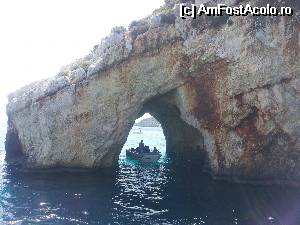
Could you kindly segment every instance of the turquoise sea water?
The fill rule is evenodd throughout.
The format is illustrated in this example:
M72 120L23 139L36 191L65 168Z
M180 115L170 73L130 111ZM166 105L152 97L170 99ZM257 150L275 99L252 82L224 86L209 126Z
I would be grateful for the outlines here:
M296 189L276 186L259 186L236 184L213 180L207 175L202 173L196 168L187 164L174 162L165 155L165 142L161 128L143 128L142 135L131 132L124 148L136 146L141 139L151 147L156 146L163 152L163 156L158 163L147 165L126 159L125 152L121 152L118 169L86 173L55 172L41 173L15 173L4 164L4 141L6 125L0 125L0 224L60 224L65 225L74 224L175 224L242 225L300 225L300 190Z

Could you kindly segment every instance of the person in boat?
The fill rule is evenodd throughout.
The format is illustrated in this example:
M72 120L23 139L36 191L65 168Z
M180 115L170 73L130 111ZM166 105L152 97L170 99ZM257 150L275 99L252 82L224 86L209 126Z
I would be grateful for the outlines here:
M145 147L143 140L141 140L141 142L139 144L139 148L142 149Z
M145 151L146 153L150 153L150 149L149 146L145 146Z
M140 144L139 142L139 147L135 150L137 150L137 154L138 152L139 154L144 152L145 145L144 144L143 140L141 140Z
M153 153L158 153L159 152L157 148L155 147L154 146Z

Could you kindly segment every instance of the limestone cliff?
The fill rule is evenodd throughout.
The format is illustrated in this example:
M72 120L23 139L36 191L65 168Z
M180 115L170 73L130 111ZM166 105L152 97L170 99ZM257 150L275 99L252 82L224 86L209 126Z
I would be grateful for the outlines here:
M292 6L294 10L294 17L210 17L204 16L195 20L179 18L179 8L178 1L168 0L166 5L143 20L133 22L128 29L116 28L88 55L67 66L56 76L27 86L10 95L7 107L8 125L6 148L8 162L21 164L25 168L77 167L84 168L110 167L116 164L119 153L136 118L149 111L162 125L166 138L168 151L177 155L199 154L205 162L206 169L215 175L236 179L271 181L275 182L300 183L300 88L299 34L300 6L299 1L261 0L232 0L222 1L228 5L249 4L259 6L269 3L276 6ZM208 4L215 4L216 1L204 1ZM187 5L193 1L185 1Z

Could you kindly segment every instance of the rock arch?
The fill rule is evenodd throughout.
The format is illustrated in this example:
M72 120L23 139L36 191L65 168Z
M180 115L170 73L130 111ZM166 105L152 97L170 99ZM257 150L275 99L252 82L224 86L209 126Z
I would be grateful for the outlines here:
M202 17L197 20L183 20L179 18L177 1L169 1L166 5L151 16L131 24L128 30L121 28L114 28L110 36L106 37L90 54L65 67L57 76L27 86L10 95L7 110L9 121L6 150L9 156L7 161L18 161L25 168L79 167L84 168L112 167L138 114L148 111L157 117L163 125L167 140L168 148L179 154L184 146L202 149L208 169L215 175L237 180L242 179L249 181L299 183L300 173L300 124L299 120L300 108L299 20L295 17L263 18L263 26L256 26L260 18L246 17ZM286 4L293 6L295 11L299 12L299 5L293 1L286 0ZM14 150L13 140L18 140L20 150ZM22 157L14 157L14 152L22 152ZM239 4L231 0L229 4ZM259 0L254 3L261 4ZM198 151L194 149L190 153Z
M186 122L181 118L181 114L178 103L176 97L177 90L175 89L165 94L156 96L144 102L141 109L135 119L141 116L146 113L150 114L155 118L156 118L161 125L166 139L166 148L167 154L178 159L191 160L195 163L200 164L204 164L207 160L206 152L204 144L204 138L199 130L194 127ZM105 160L107 160L108 165L116 165L123 145L125 144L124 140L126 140L132 127L134 122L132 120L127 123L129 125L126 129L127 132L124 134L126 139L122 139L122 144L118 146L115 150L110 152Z

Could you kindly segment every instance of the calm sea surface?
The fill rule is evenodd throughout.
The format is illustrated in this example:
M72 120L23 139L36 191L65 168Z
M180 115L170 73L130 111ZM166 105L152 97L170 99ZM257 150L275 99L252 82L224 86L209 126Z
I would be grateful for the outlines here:
M16 174L9 171L4 162L4 151L5 125L0 125L0 224L60 224L64 225L73 224L175 224L239 225L300 225L300 190L290 188L274 186L258 186L235 184L213 180L207 175L200 173L189 165L177 164L173 162L165 156L157 163L150 165L144 165L133 161L127 160L124 151L120 154L119 169L88 173L72 173L64 172ZM156 146L165 153L165 141L161 128L143 128L143 134L136 134L132 131L124 148L134 146L142 139L151 147Z

